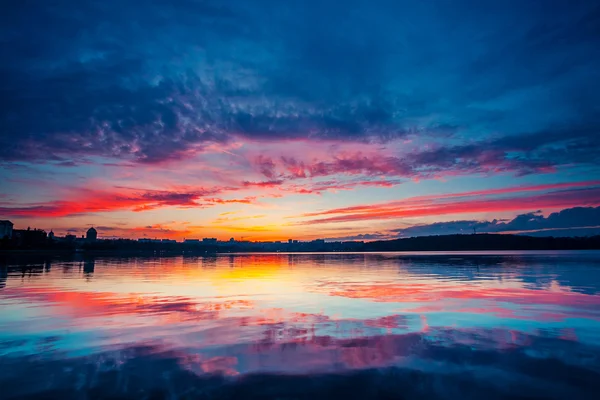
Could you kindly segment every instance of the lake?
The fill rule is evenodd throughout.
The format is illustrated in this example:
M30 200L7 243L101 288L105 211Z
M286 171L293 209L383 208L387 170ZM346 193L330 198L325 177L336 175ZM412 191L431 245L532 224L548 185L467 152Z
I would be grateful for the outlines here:
M600 390L600 251L579 252L523 252L316 254L232 254L202 257L96 257L48 258L40 256L4 256L0 272L0 399L27 398L169 398L280 398L290 399L343 398L415 398L486 398L594 398Z

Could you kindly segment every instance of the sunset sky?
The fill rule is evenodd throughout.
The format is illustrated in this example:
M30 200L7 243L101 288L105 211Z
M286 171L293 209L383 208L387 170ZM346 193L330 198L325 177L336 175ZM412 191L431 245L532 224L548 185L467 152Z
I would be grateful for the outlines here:
M60 0L49 2L14 1L0 11L0 219L10 219L17 229L32 227L80 235L94 225L100 237L217 238L226 240L349 239L368 240L443 233L506 232L566 235L600 233L600 5L597 1L341 0Z

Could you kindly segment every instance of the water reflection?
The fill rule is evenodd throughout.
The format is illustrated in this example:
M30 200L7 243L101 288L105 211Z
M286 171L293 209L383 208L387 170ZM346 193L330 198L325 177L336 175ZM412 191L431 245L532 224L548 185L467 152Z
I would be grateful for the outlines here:
M361 373L364 379L378 381L379 373L423 373L443 380L454 374L468 374L472 384L480 388L491 375L506 384L518 383L522 390L539 390L554 398L557 393L584 396L600 381L600 254L594 253L522 253L490 254L259 254L200 257L76 257L56 259L33 256L0 259L0 366L7 362L16 369L49 368L56 362L78 369L115 356L120 375L126 363L138 363L140 345L155 358L174 357L177 367L169 366L173 374L182 369L196 375L298 374ZM44 363L31 363L32 355L44 355ZM543 360L554 367L535 370ZM24 395L23 388L12 388L14 395ZM147 375L163 373L166 364ZM188 384L203 386L194 379ZM114 393L127 394L123 387ZM63 390L75 390L65 383ZM429 393L442 398L443 393Z
M8 276L8 272L6 267L4 267L0 266L0 289L4 288L6 285L6 281Z
M95 267L95 259L93 258L88 258L84 260L84 265L83 270L85 275L89 276L93 275Z

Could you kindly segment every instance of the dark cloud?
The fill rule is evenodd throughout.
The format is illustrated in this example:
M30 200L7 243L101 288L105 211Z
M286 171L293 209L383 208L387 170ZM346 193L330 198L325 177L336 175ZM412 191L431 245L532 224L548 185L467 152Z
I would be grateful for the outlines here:
M437 235L464 233L490 233L513 232L523 232L528 234L541 235L569 236L594 234L598 232L600 227L600 207L575 207L552 213L545 218L539 211L519 215L511 220L495 220L490 221L462 220L446 222L440 222L391 230L403 236L414 236Z
M71 164L89 156L107 156L152 163L188 157L209 144L229 141L234 137L267 140L302 138L381 143L402 137L435 138L439 148L402 161L409 164L421 162L436 169L495 161L498 169L533 173L548 165L597 164L600 92L600 58L596 50L600 41L600 7L593 1L562 3L505 1L488 4L466 0L451 2L371 1L251 1L141 0L134 2L61 0L40 4L23 0L4 7L0 21L0 90L0 161L44 160ZM516 155L510 153L509 144L523 137ZM546 132L560 124L563 139ZM268 165L263 173L272 179Z
M340 237L326 238L325 240L330 242L335 241L365 241L382 240L393 239L394 237L393 235L381 233L377 232L378 233L361 234L345 236Z
M77 234L84 234L89 228L89 226L83 226L81 227L75 227L63 228L59 230L61 231ZM122 231L123 229L122 227L104 226L94 226L95 229L102 234L102 233L107 232ZM46 231L54 230L51 228ZM59 232L55 232L56 235Z
M249 181L245 181L242 183L244 187L255 187L266 188L277 187L283 184L283 180L271 180L267 181L261 181L257 182Z
M275 167L276 167L274 162L271 158L260 155L255 159L254 163L257 167L260 172L269 179L273 179L275 176Z
M124 229L122 227L104 226L94 226L95 229L99 231L116 231Z

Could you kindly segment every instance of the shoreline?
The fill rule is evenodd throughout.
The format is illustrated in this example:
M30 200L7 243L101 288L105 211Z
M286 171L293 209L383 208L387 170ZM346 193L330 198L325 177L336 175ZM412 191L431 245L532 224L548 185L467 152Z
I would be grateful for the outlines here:
M88 256L110 256L114 255L141 256L204 256L227 255L256 254L279 254L283 255L290 254L374 254L397 253L428 253L451 254L508 252L566 252L570 251L583 252L598 252L600 249L583 249L563 248L549 249L531 248L527 249L519 248L506 248L502 249L494 248L488 249L478 249L436 250L432 249L396 250L375 250L353 251L319 250L279 251L257 250L233 251L166 251L158 250L154 251L126 250L64 251L42 250L0 250L0 256L5 255L26 255L49 256L71 256L75 255Z

